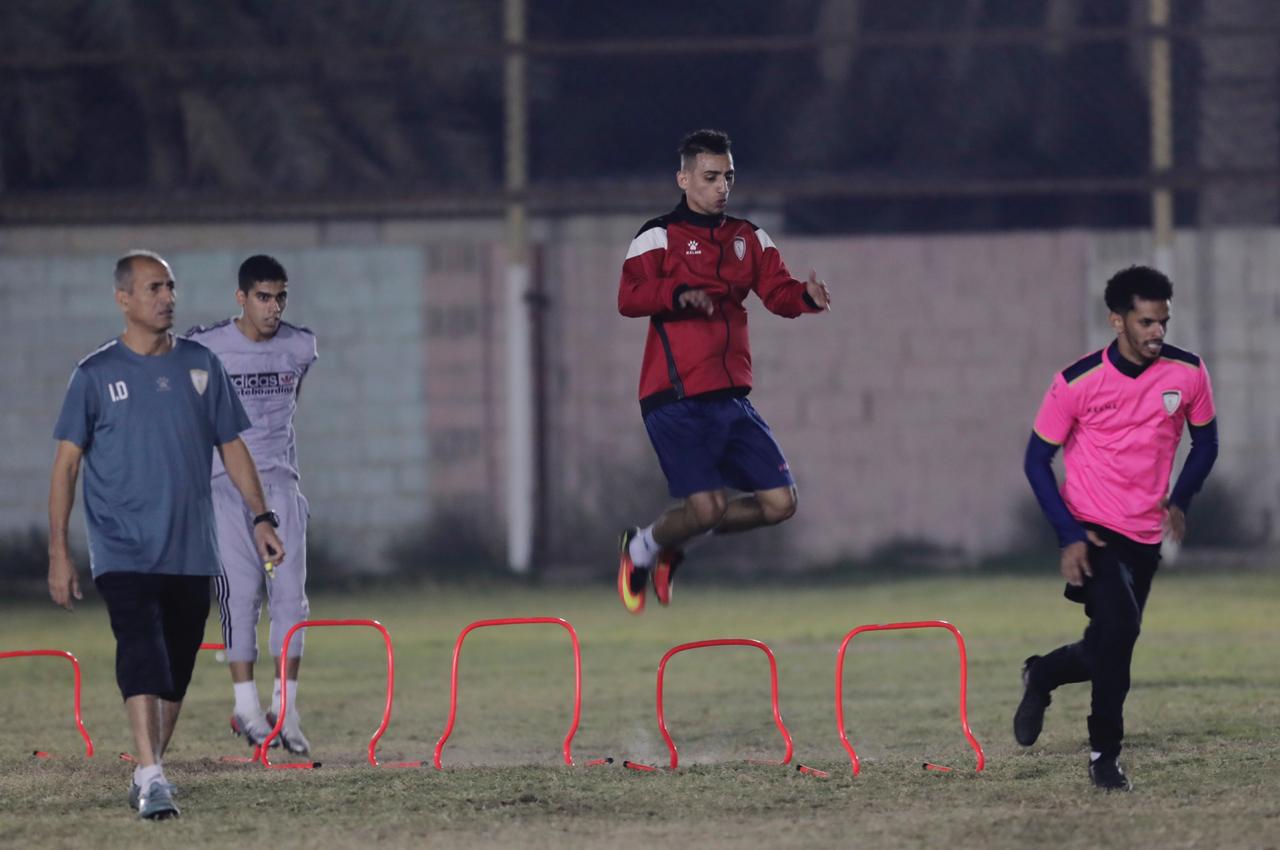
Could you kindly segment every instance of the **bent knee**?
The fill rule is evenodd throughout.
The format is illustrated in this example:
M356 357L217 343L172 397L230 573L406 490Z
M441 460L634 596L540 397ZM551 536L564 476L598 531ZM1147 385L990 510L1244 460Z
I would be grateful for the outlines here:
M780 490L766 498L761 498L761 506L765 522L771 525L786 521L795 515L798 505L798 493L796 488L794 486Z
M719 526L723 520L727 509L728 500L726 495L722 492L698 494L688 499L688 509L694 523L701 532L709 531Z

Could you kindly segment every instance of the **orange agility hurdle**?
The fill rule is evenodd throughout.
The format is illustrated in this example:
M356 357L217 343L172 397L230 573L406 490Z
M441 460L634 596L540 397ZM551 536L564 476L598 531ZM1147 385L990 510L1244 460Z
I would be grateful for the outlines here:
M320 766L319 762L306 762L271 764L268 752L271 743L280 733L284 724L288 703L287 697L288 683L286 672L289 642L300 629L314 627L368 627L377 630L381 635L385 644L387 663L386 695L382 720L368 744L367 757L369 764L375 767L421 767L423 762L416 761L382 764L377 760L376 752L379 740L389 725L393 705L395 664L392 640L386 628L379 621L368 619L330 619L301 621L289 629L284 638L280 655L281 709L272 731L257 749L257 757L265 767L273 769L312 769Z
M435 747L433 763L436 769L443 769L442 752L455 724L457 710L459 658L464 640L471 631L481 628L512 625L549 624L561 626L568 632L571 639L574 663L574 692L572 722L562 746L563 762L569 766L574 766L571 745L579 725L581 712L582 668L580 644L576 630L565 619L546 617L530 617L526 618L504 618L475 621L463 628L456 640L453 654L451 674L450 708L446 726ZM594 759L589 765L609 763L610 759Z
M660 662L657 675L656 698L658 724L669 751L669 767L673 770L678 767L678 750L669 732L665 719L664 696L664 681L666 667L671 658L680 653L694 649L719 646L745 646L754 647L762 651L768 659L770 669L771 703L773 718L785 744L785 756L779 761L753 761L753 763L784 765L789 764L793 755L793 744L791 736L780 715L778 677L776 660L772 651L766 644L758 640L741 638L726 638L697 641L675 646L666 652ZM653 770L652 766L643 765L635 762L625 762L625 766L638 770Z
M82 681L80 664L77 658L68 651L40 649L42 650L25 650L0 652L0 659L23 657L38 657L42 656L66 658L71 663L73 670L73 711L74 721L85 744L85 757L94 757L94 746L91 738L82 720L81 711L81 689ZM41 750L35 750L32 754L39 758L47 758L50 754Z
M941 628L950 631L954 638L958 649L960 674L959 687L959 713L964 736L976 755L976 771L983 771L985 764L985 756L979 743L971 732L967 716L967 654L963 637L955 626L945 620L930 620L924 621L862 625L853 629L845 636L837 654L835 672L835 715L840 739L852 762L852 771L855 776L860 772L860 761L846 733L843 705L843 674L845 657L849 642L861 632L932 628ZM923 766L927 770L950 771L950 768L925 762Z

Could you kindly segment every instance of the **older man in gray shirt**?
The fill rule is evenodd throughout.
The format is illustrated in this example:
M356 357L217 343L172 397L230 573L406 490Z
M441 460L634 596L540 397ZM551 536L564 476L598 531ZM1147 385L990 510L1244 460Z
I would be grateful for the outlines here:
M131 251L115 267L115 300L126 322L125 332L82 359L73 372L54 432L57 443L50 488L49 588L54 602L69 609L81 596L78 573L69 553L67 528L82 461L85 471L83 488L92 577L106 604L117 645L116 674L136 746L136 763L128 800L146 820L179 816L161 761L176 724L202 638L210 602L210 577L221 573L215 529L209 471L215 447L245 502L259 515L270 514L251 455L238 435L251 425L219 359L204 346L171 335L177 288L168 262L150 251ZM254 525L255 546L262 560L282 561L286 552L272 525L265 522Z

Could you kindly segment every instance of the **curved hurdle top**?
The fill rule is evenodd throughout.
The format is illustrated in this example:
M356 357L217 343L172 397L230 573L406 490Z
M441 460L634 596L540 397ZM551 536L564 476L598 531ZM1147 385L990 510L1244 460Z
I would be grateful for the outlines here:
M677 748L669 733L665 720L664 703L664 677L667 663L674 655L693 649L718 646L748 646L760 649L767 657L770 667L771 702L774 721L785 743L785 754L783 759L769 764L789 764L793 754L793 744L791 736L780 715L778 677L776 660L770 648L759 640L740 638L725 638L690 642L673 647L664 654L658 667L656 693L657 715L660 731L668 747L670 756L670 769L678 768L678 755Z
M259 757L264 767L276 769L309 769L319 765L314 762L271 764L268 752L271 742L279 735L283 727L288 705L288 681L286 671L289 644L295 633L304 628L317 627L369 627L378 631L384 640L387 662L387 680L385 701L382 720L369 742L367 753L369 764L373 766L414 767L421 766L421 762L403 762L390 765L382 765L375 756L379 740L389 726L394 694L394 652L391 638L386 628L378 620L366 619L325 619L301 621L289 629L284 638L280 655L280 667L278 674L281 685L281 709L271 732L258 748Z
M69 651L38 649L0 652L0 659L22 657L59 657L67 659L71 663L73 670L73 715L76 726L85 744L85 757L94 757L94 746L91 738L82 720L81 707L81 693L82 681L80 664L77 658Z
M562 618L544 617L525 617L521 618L500 618L475 621L463 628L456 640L453 655L451 673L450 707L446 726L435 747L433 761L435 768L442 769L442 752L455 724L457 709L459 660L463 643L467 635L475 629L511 625L544 624L559 625L566 630L571 638L574 662L574 694L572 722L562 746L564 764L574 766L571 747L573 738L579 725L581 712L582 668L580 644L578 636L572 625Z
M860 772L860 761L846 733L843 704L843 671L847 647L854 637L863 632L930 628L940 628L950 631L955 640L958 652L960 673L959 686L959 712L964 736L976 755L976 771L984 770L985 758L982 748L972 733L967 719L967 654L963 636L955 626L944 620L928 620L896 623L860 625L846 634L837 653L835 672L835 708L836 720L841 741L851 760L852 771L855 776Z

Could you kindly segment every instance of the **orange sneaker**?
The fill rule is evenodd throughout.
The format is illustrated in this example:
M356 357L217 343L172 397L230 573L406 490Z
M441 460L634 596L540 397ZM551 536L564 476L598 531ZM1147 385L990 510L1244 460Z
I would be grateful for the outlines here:
M660 605L665 606L670 605L674 575L684 558L684 553L680 548L664 548L660 551L653 573L653 586L656 598Z
M619 551L618 592L624 606L629 613L639 614L643 611L646 600L646 587L649 569L635 567L629 552L630 542L639 529L628 528L621 533Z

